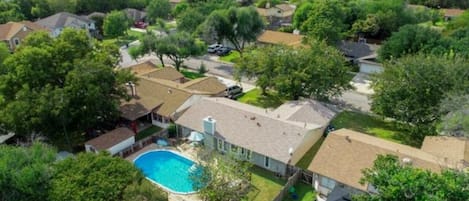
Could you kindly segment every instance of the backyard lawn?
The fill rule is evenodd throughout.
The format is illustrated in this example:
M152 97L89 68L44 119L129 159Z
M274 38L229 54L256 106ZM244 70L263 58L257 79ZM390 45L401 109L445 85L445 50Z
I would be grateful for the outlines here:
M136 40L140 39L145 33L140 32L131 30L130 29L127 31L127 35L119 37L119 39L115 38L107 38L105 37L104 41L107 42L114 43L120 47L125 45Z
M286 195L283 200L286 201L311 201L316 199L316 194L312 186L304 183L300 181L298 181L298 183L294 185L295 190L298 196L298 199L293 199L291 195Z
M365 133L384 139L403 144L407 144L404 141L404 136L405 132L398 127L398 123L390 121L387 121L378 117L376 117L360 113L348 111L344 111L336 116L331 122L331 123L336 129L345 128L356 131Z
M237 99L240 102L246 103L252 105L264 108L276 108L282 104L286 101L282 98L279 97L275 92L269 91L267 95L263 96L262 94L261 96L261 90L257 88L255 88L245 93Z
M246 200L253 201L270 201L274 199L278 194L283 187L286 182L286 180L276 177L273 173L258 167L254 166L250 169L252 175L251 179L252 189L248 194L248 199Z
M181 73L185 76L184 77L191 79L194 79L203 77L207 77L205 75L195 72L183 69L181 69Z
M325 138L323 137L321 137L304 155L297 163L295 166L303 169L306 170L316 154L323 142Z
M139 132L138 133L136 136L136 141L140 140L153 134L160 131L162 128L155 126L151 125L153 126L150 126L150 127L143 130Z

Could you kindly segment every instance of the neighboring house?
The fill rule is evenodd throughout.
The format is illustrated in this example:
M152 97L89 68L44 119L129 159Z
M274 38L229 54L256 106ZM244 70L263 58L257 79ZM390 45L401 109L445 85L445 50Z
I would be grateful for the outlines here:
M265 6L268 8L256 8L256 9L260 16L264 17L268 21L271 28L275 28L279 27L283 25L291 25L292 19L292 17L296 8L296 6L291 4L278 4L273 7Z
M87 31L90 35L95 36L97 29L96 29L94 21L89 19L86 17L78 16L74 14L66 12L60 12L48 17L39 20L35 22L37 24L47 28L49 30L50 30L53 37L57 37L62 31L65 28L83 29Z
M9 140L10 139L16 135L13 133L9 133L7 134L1 134L0 137L0 144L2 144Z
M207 77L190 80L186 78L173 68L169 67L163 68L158 68L150 62L146 62L130 67L131 71L135 73L136 77L140 80L134 84L128 84L131 100L122 102L121 107L121 117L132 122L151 122L151 124L166 128L173 121L185 110L198 100L205 96L223 96L226 86L214 77Z
M46 30L44 27L40 26L29 21L23 21L21 22L9 22L5 24L0 24L0 40L5 43L11 52L15 51L15 50L29 34L35 31Z
M258 166L284 176L288 174L288 170L298 162L303 156L317 141L322 135L324 129L330 120L335 114L331 111L318 105L313 101L287 103L276 110L272 111L242 103L226 98L204 98L193 105L176 120L177 129L180 136L185 137L189 136L192 131L204 134L204 144L206 148L237 156L242 159L249 161Z
M265 30L257 39L258 43L269 44L274 44L276 45L281 44L289 46L297 47L302 45L303 36L301 35L288 33L275 31Z
M87 152L92 152L96 153L100 151L108 151L112 156L132 146L135 142L135 133L131 130L125 127L120 127L122 128L117 128L100 136L86 142L85 143L85 148Z
M92 18L97 17L105 18L106 14L101 12L94 12L90 13L90 14L86 16L86 18L92 20Z
M369 74L382 72L384 69L381 63L378 63L377 58L377 51L380 47L379 45L369 44L365 42L341 41L338 45L339 49L349 61L358 65L360 69L360 72Z
M397 156L401 159L403 163L412 165L416 167L438 172L445 168L452 168L461 169L468 166L467 161L469 156L468 139L459 139L447 137L426 137L424 141L424 146L420 149L396 143L365 134L345 129L340 129L329 134L318 151L308 168L313 174L313 185L318 194L317 200L325 200L332 201L349 199L353 193L377 193L377 191L371 184L360 184L359 181L362 176L362 170L366 168L371 168L378 155L392 154Z
M459 16L465 12L465 10L459 9L440 9L442 10L445 21L449 21Z
M145 22L146 16L147 16L146 12L142 11L132 8L127 8L123 10L123 11L127 14L128 18L132 20L132 22Z

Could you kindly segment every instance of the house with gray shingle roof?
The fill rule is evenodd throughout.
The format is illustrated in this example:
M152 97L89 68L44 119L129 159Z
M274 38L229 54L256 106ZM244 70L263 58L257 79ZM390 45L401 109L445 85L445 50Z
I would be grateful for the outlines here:
M62 31L65 28L83 29L87 30L89 34L94 35L96 31L96 29L94 21L89 19L86 17L79 16L71 13L65 12L60 12L48 17L39 20L34 23L45 27L50 30L53 37L57 37Z
M313 114L315 111L305 112L299 112L302 110L307 110L315 106L308 103L304 103L296 102L288 103L276 110L272 111L224 98L204 98L193 105L178 118L175 122L178 128L179 135L185 137L189 136L191 132L197 132L204 135L204 144L206 148L237 156L242 159L247 160L256 165L263 168L282 175L287 175L289 167L294 166L303 156L321 137L324 129L327 125L324 119L328 119L333 117L333 113L326 108L318 109L328 111L322 114ZM322 115L327 113L332 115Z

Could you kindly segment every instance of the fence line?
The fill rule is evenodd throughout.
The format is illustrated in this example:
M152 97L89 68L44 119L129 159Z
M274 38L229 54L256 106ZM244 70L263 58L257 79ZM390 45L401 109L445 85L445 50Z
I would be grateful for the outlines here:
M119 152L118 153L117 155L124 158L140 150L148 145L153 143L157 139L164 136L167 136L168 132L168 130L167 129L163 129L160 131L156 132L153 134L149 136L135 142L134 144L127 148Z
M272 200L275 201L282 201L284 197L284 196L288 195L289 191L290 188L297 183L299 178L302 174L302 170L300 169L296 169L294 174L290 177L289 177L287 182L277 196Z

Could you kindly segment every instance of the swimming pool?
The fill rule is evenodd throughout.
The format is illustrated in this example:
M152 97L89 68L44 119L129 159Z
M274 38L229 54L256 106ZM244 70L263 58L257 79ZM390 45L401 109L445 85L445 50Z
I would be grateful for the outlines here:
M174 193L183 194L188 194L196 192L193 187L193 183L190 177L190 171L201 171L195 168L197 164L191 160L184 157L175 152L167 150L157 150L155 151L151 151L144 153L139 156L134 160L134 164L142 171L146 178L162 187L167 190Z

